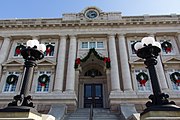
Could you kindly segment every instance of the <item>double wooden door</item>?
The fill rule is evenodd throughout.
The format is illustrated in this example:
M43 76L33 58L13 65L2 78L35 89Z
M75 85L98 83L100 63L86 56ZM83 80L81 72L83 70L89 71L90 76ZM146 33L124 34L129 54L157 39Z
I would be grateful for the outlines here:
M91 107L91 103L92 104L94 108L102 108L103 106L103 93L102 84L84 84L84 108L89 108Z

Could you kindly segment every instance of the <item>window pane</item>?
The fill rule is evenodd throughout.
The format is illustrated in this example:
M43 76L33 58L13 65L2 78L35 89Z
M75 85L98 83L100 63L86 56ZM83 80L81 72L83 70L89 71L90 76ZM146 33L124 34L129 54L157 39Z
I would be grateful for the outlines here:
M95 42L90 42L89 44L89 48L96 48L96 46Z
M95 87L96 95L95 96L101 97L101 93L102 93L101 89L101 85L96 85Z
M104 46L103 42L97 42L97 48L104 48Z
M91 90L92 92L91 87L93 86L89 85L86 85L85 88L85 97L91 97L92 95Z
M82 44L81 48L88 48L88 42L82 42Z

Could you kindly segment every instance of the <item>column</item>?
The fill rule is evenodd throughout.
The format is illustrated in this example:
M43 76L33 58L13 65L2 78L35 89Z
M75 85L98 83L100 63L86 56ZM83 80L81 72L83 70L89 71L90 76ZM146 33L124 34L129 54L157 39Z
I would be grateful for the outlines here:
M121 69L122 76L123 82L124 91L132 91L132 84L130 72L128 56L125 40L125 38L123 34L121 34L118 36L119 40L119 51L120 55Z
M157 57L157 62L158 62L156 66L155 65L156 71L157 72L159 73L157 74L161 89L163 90L167 90L168 88L168 87L165 75L164 70L160 56ZM155 39L154 33L152 33L148 36L154 37Z
M66 79L67 77L66 82L66 91L74 91L75 83L75 71L74 66L76 55L76 37L74 36L70 36L70 42L69 51L68 62L67 71L67 75Z
M7 58L9 53L10 43L10 37L6 37L8 36L4 37L4 40L2 46L0 50L0 55L1 53L0 58L0 77L2 73L2 64Z
M109 40L109 51L111 62L111 73L110 71L111 75L111 90L114 91L120 91L120 87L119 74L118 66L117 55L115 41L115 35L110 35L108 36Z
M58 55L57 61L56 72L55 78L54 91L57 92L62 92L63 88L64 74L65 59L66 49L66 36L60 36L60 40L59 44Z

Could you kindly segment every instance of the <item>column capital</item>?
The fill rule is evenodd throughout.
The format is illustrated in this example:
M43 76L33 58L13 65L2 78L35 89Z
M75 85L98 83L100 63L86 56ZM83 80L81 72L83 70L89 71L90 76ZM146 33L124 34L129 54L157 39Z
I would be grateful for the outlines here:
M69 34L67 35L71 38L75 37L76 39L77 35L75 34Z
M155 37L156 32L155 34L155 32L148 33L148 36L151 37Z
M5 38L3 39L7 38L11 39L12 37L9 35L1 35L1 37Z
M107 34L107 36L110 40L110 38L115 38L115 35L117 34L112 34L114 33L110 34Z
M31 35L32 39L37 39L38 41L39 37L38 35L32 35L32 37Z
M174 35L179 36L180 34L180 32L178 32Z
M59 36L60 40L62 39L66 39L67 37L67 35L61 35Z
M120 33L117 35L119 39L121 37L125 38L125 33Z

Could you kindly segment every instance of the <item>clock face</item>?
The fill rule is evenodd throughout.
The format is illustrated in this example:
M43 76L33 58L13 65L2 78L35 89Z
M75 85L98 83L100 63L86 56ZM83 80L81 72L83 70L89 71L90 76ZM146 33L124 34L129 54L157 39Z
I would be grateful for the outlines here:
M98 15L98 13L97 12L93 10L89 10L86 14L87 17L92 19L97 17Z

